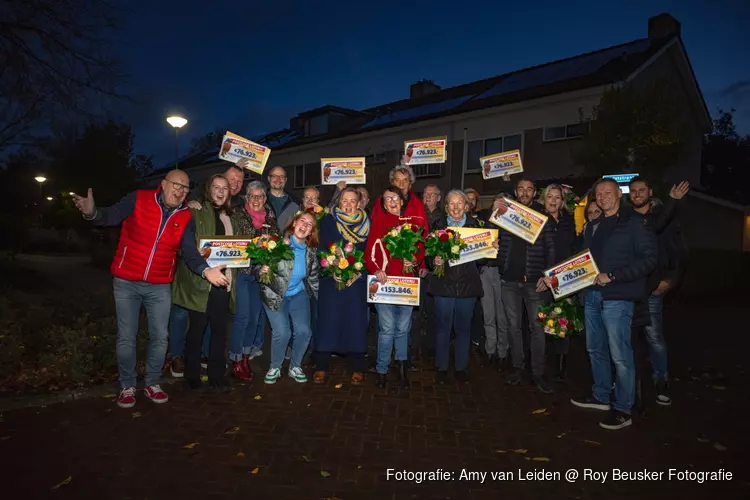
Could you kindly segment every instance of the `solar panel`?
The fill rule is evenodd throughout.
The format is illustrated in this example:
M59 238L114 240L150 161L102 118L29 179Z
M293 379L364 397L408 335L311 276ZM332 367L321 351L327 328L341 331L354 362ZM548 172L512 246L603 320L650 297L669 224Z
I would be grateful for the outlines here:
M606 50L520 72L512 75L478 96L477 100L497 95L505 94L532 88L592 74L596 72L608 63L620 57L646 51L650 46L651 40L645 39L627 45Z
M418 117L443 112L458 106L472 97L472 95L469 95L447 100L407 109L384 115L378 116L361 127L366 128Z
M274 139L267 141L264 145L271 149L275 148L292 141L298 137L298 133L291 131L278 137Z

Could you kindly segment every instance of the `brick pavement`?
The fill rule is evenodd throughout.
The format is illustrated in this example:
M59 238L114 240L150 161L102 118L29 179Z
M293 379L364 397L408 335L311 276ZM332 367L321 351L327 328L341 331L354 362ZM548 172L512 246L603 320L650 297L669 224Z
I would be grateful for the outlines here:
M414 373L412 389L375 390L371 376L360 388L351 386L340 361L326 386L300 385L285 377L273 387L259 381L236 385L231 395L191 395L180 385L172 387L170 403L158 407L141 396L135 409L120 410L109 397L6 412L0 422L0 454L2 458L3 498L134 498L226 498L232 496L283 499L391 499L414 498L494 499L508 494L515 498L622 498L667 496L671 498L750 498L750 475L746 473L748 436L743 426L749 407L747 395L742 389L748 340L733 325L732 306L697 302L667 312L675 403L667 409L651 405L630 429L614 432L596 426L600 414L571 407L568 397L581 394L590 383L582 341L574 342L571 382L549 397L538 393L529 385L507 388L499 375L481 368L473 358L471 384L435 386L431 369ZM492 481L458 481L460 471L562 471L570 468L641 470L728 470L736 476L731 482L698 484L691 482L638 482ZM388 468L411 471L451 470L454 480L417 483L385 480ZM710 365L720 371L723 379L708 369ZM70 476L70 483L51 489Z

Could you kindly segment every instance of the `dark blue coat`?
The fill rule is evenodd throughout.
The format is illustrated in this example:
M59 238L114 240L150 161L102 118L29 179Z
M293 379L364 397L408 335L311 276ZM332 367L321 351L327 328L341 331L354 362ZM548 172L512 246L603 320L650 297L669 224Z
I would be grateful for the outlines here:
M647 295L647 278L656 265L658 254L658 246L655 235L644 217L628 208L621 207L619 212L611 217L617 218L614 226L603 245L601 257L595 259L600 273L613 273L616 280L604 286L595 286L602 294L604 300L622 300L637 301ZM595 230L598 226L597 222L603 220L603 216L588 224L584 233L584 247L591 249Z
M321 278L319 287L318 304L318 319L315 343L315 349L320 352L357 353L365 353L367 349L367 333L370 315L366 292L366 279L367 271L363 268L362 277L350 286L340 291L336 289L336 281L329 277ZM321 221L319 250L325 251L331 243L346 242L338 230L334 216L328 216ZM364 252L366 243L364 241L355 245L357 249Z

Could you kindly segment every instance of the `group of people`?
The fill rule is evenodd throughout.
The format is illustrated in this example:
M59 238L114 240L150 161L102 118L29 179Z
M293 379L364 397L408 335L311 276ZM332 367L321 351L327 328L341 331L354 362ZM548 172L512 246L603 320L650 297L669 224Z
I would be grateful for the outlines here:
M144 395L158 404L169 399L158 383L169 344L171 375L186 378L190 389L228 391L227 355L233 378L253 380L250 360L262 354L266 320L272 328L270 364L263 381L269 385L278 381L288 358L287 376L299 383L308 382L302 362L310 352L314 383L326 382L332 354L347 358L352 384L361 384L365 378L370 308L366 298L366 274L373 275L382 283L395 276L418 276L422 279L419 310L426 323L426 336L433 339L437 384L447 382L452 344L454 380L467 383L471 344L484 337L484 365L506 372L507 384L521 384L526 372L525 323L528 327L531 381L545 395L554 392L545 377L547 341L553 342L559 381L565 381L569 339L549 339L536 317L540 304L553 300L543 271L585 249L590 249L600 271L595 284L579 293L585 316L585 335L594 380L593 393L571 402L580 407L611 411L600 425L611 430L629 426L635 397L635 370L630 328L645 325L658 404L669 404L667 362L661 316L664 293L675 287L686 264L675 208L688 189L686 182L674 187L666 204L658 203L647 180L637 176L630 183L630 204L624 202L619 185L609 178L596 182L585 209L586 223L580 235L565 200L565 188L557 183L546 186L538 197L533 179L518 179L513 195L497 194L491 208L478 211L479 192L452 190L444 196L436 184L425 186L421 200L412 189L416 177L409 165L401 164L390 170L390 186L370 204L367 189L339 183L328 207L322 208L317 187L306 188L300 203L286 189L286 171L279 166L269 169L266 182L249 181L242 196L244 171L235 165L207 180L204 195L188 203L189 179L185 171L171 170L157 189L132 192L111 208L97 208L90 189L87 197L73 197L83 216L98 225L123 225L117 250L111 267L118 324L117 353L121 390L117 404L127 409L136 403L135 343L141 306L147 311L149 334ZM503 229L494 243L498 256L444 268L444 275L437 277L430 270L443 264L441 257L428 257L421 242L412 258L394 258L382 240L392 228L407 223L419 227L425 238L433 229L492 226L490 215L507 211L506 197L548 216L548 221L533 245ZM285 241L293 251L292 259L282 261L267 280L268 267L254 263L243 269L210 268L198 250L199 239L220 236L251 238L262 235ZM413 306L376 303L377 339L376 386L387 387L389 368L395 360L399 385L408 389ZM343 286L332 277L322 275L317 251L341 243L364 252L364 268ZM207 386L201 379L201 363L207 371Z

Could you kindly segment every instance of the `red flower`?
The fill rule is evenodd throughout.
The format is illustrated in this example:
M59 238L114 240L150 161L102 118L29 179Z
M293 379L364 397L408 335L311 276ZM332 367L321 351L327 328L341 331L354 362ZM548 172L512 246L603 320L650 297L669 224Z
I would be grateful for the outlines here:
M416 225L412 225L411 228L413 232L417 233L421 232L421 228L420 227Z
M451 236L455 234L455 233L456 232L451 229L446 229L446 232L450 234Z
M347 260L350 265L354 265L356 261L356 259L353 255L349 255L348 257L347 255Z
M439 240L442 242L447 242L450 238L449 234L445 233L444 233L439 236Z
M276 241L280 240L279 239L279 236L275 234L271 236L271 240Z

